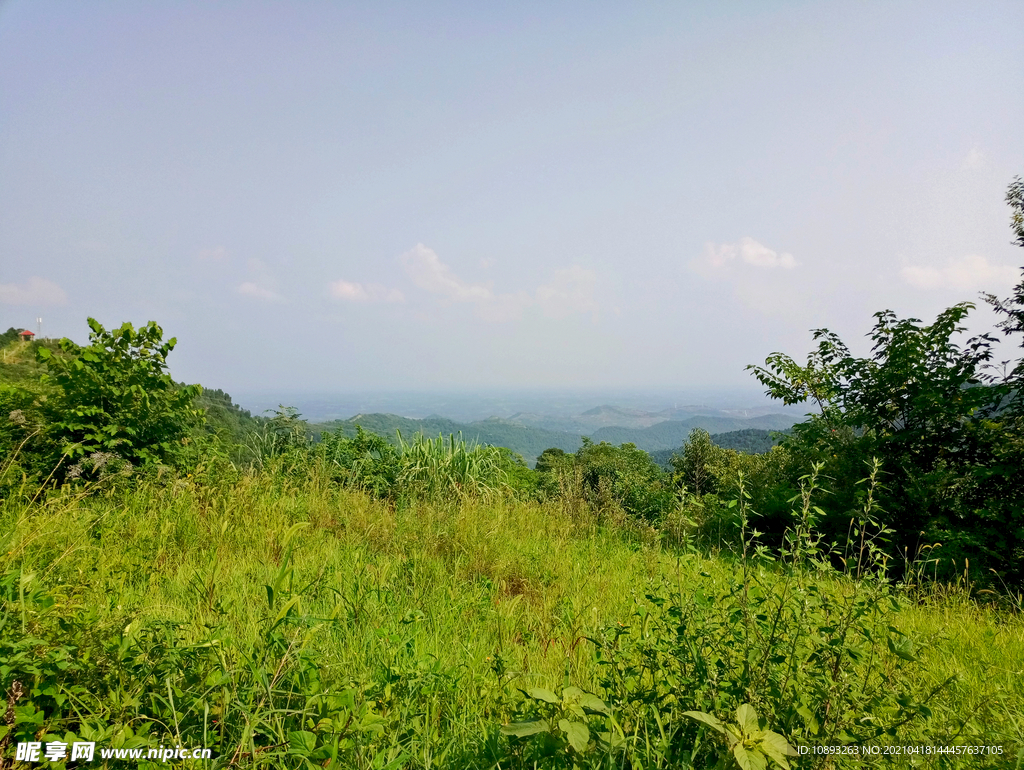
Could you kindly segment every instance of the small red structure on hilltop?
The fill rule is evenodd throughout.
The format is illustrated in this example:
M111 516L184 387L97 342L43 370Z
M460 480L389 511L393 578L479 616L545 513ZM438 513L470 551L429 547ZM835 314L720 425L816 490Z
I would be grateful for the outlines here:
M25 341L31 341L35 337L35 333L28 330L24 330L20 332L21 338Z

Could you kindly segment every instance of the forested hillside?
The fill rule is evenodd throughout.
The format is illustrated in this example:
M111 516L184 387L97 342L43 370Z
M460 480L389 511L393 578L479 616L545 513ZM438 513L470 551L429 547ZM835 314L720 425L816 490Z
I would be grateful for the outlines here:
M661 422L645 429L633 429L614 427L606 427L595 431L591 437L595 440L619 444L628 442L648 451L671 449L680 447L694 429L703 429L712 434L734 433L747 430L780 431L789 429L795 424L792 417L781 415L767 415L744 419L708 416L696 417L680 421L674 420Z
M214 431L223 431L232 440L236 442L242 441L248 433L258 429L263 421L260 417L254 417L249 412L233 402L229 394L219 389L204 388L196 402L197 406L205 411L207 428Z
M532 466L545 449L554 448L573 453L580 447L583 434L550 430L522 425L510 420L496 418L468 423L461 423L435 416L420 420L382 414L370 414L317 425L313 429L338 431L347 436L354 436L358 426L393 440L396 430L408 437L419 434L430 437L442 434L461 433L465 440L475 443L506 447L519 454ZM764 451L772 445L764 442L770 431L792 428L793 419L784 415L766 415L748 419L728 418L710 416L692 418L685 421L663 421L647 428L606 427L596 430L590 438L596 442L619 444L630 443L646 452L679 450L695 427L730 437L722 440L722 445L744 451ZM736 426L756 426L735 430Z
M545 449L553 447L573 452L581 444L579 435L522 426L498 418L470 423L460 423L438 416L433 416L420 420L384 414L357 415L345 421L335 421L315 427L333 431L338 431L347 436L354 436L358 427L386 437L391 441L395 440L396 431L400 431L404 437L411 438L418 434L428 437L461 433L463 439L472 443L506 447L519 454L531 465Z

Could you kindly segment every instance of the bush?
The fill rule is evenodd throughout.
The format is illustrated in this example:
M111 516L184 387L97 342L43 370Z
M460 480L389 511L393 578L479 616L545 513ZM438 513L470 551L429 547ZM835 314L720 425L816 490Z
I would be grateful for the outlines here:
M109 332L90 317L90 345L83 347L66 338L60 340L58 355L45 347L38 348L37 355L48 371L45 379L54 385L56 392L45 402L50 434L61 443L61 453L73 461L96 455L112 455L130 464L173 463L175 455L195 424L202 420L202 413L191 405L202 389L197 385L178 387L166 372L166 358L177 342L174 338L163 342L161 329L154 321L136 330L129 322Z
M489 497L508 490L507 451L488 446L471 446L459 436L451 433L447 439L440 435L434 440L417 435L412 442L405 442L399 433L401 468L399 483L403 492L412 496L437 501L458 501L468 497Z
M48 472L42 459L47 447L44 423L40 412L36 394L18 387L0 384L0 458L0 490L9 489L28 479L33 479Z
M566 487L566 481L574 474L578 474L582 494L592 508L606 513L617 509L648 524L660 523L675 506L676 496L667 476L648 454L629 442L618 447L605 442L595 444L584 436L582 445L568 463L550 455L549 461L563 479L561 486Z

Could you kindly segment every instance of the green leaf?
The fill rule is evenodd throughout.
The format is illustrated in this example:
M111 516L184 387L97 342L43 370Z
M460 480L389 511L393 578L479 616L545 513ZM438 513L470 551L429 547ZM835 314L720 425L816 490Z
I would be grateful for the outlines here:
M522 722L508 724L501 726L500 730L504 735L518 737L525 737L539 733L548 731L548 723L539 719L538 721Z
M746 749L742 743L737 743L733 749L733 754L741 770L766 770L767 764L764 755L757 751Z
M585 709L596 712L605 714L609 714L610 710L603 700L591 693L583 693L579 700L579 704Z
M688 717L704 724L724 735L726 731L722 722L716 718L703 712L693 711L686 711L683 715Z
M548 703L555 704L559 702L559 700L555 694L549 690L542 688L532 688L531 690L525 691L527 695L535 700L543 701Z
M312 753L316 744L316 734L306 731L293 731L288 733L289 753L291 754L308 755Z
M585 724L578 722L571 722L565 719L559 720L559 726L566 735L568 742L577 752L582 753L586 751L589 744L590 738L589 730Z
M789 766L786 756L799 756L796 750L782 735L768 730L760 743L760 747L764 754L785 770L788 770Z
M737 722L745 735L752 736L759 731L759 727L758 718L755 709L749 704L743 704L736 710Z
M888 641L888 646L891 652L901 659L912 662L918 659L914 654L912 641L909 637L903 636L896 643L890 638Z

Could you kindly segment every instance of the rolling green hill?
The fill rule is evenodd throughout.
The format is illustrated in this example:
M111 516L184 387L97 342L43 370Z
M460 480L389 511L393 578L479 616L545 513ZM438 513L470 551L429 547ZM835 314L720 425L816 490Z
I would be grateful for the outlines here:
M470 423L461 423L437 416L416 419L378 413L363 415L316 425L314 429L338 431L347 436L355 435L357 426L395 441L395 430L401 431L404 437L409 438L418 433L431 437L439 434L462 433L463 438L471 442L506 447L520 454L531 466L543 450L555 447L573 453L581 444L582 435L575 432L562 432L527 426L497 417ZM606 427L595 431L591 437L595 442L605 441L615 444L631 443L648 452L668 451L669 455L684 444L693 428L703 428L713 434L720 445L747 451L765 451L770 446L769 431L789 429L793 423L791 418L781 415L766 415L748 419L720 417L696 417L683 421L667 421L645 428Z
M661 422L646 428L605 427L596 431L590 436L595 442L604 441L615 444L630 442L649 452L653 451L678 448L686 441L691 431L696 428L702 428L713 435L755 429L767 431L790 429L795 421L790 417L783 415L766 415L747 419L713 416L698 416L683 420L673 420Z
M581 435L518 425L499 418L495 418L469 423L460 423L437 416L415 419L385 414L367 414L314 426L323 430L338 431L347 436L355 436L357 426L395 441L396 429L407 439L418 433L431 437L441 434L461 433L466 442L506 447L522 455L531 466L546 448L557 448L573 453L581 444Z

